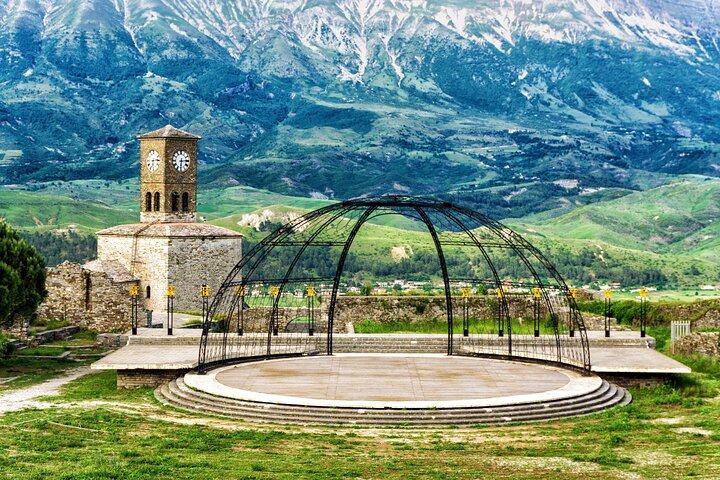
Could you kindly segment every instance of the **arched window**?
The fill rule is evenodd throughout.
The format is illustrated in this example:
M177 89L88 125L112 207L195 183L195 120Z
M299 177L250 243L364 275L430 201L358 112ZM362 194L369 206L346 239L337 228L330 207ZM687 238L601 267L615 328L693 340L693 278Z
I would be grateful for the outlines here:
M151 287L148 285L146 288L146 298L149 299L151 298Z
M145 196L145 211L147 212L151 212L152 210L152 194L148 191Z
M185 191L182 195L182 211L186 212L189 211L189 194Z
M171 199L171 208L172 212L177 212L179 209L179 194L176 192L172 192Z
M159 192L155 192L154 197L154 211L159 211L160 209L160 194Z

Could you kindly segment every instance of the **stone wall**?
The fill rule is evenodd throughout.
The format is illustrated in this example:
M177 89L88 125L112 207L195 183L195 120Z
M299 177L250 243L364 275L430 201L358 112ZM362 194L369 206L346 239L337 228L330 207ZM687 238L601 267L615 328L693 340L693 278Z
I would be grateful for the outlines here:
M167 307L166 291L168 286L175 286L174 310L179 311L201 311L202 305L200 289L203 284L209 285L213 296L228 274L241 258L242 250L242 237L182 236L140 236L136 239L126 235L106 235L98 235L98 258L117 262L140 279L141 295L143 305L146 310L166 311ZM197 224L188 224L188 229L194 228ZM150 298L147 297L147 287L150 287ZM133 252L135 252L135 262L133 262ZM174 225L175 230L182 227ZM133 247L136 240L138 247Z
M720 299L713 299L687 303L668 304L660 303L650 306L658 316L660 321L668 325L670 321L687 320L691 321L692 330L711 328L720 328Z
M9 326L0 328L0 332L4 333L11 338L24 341L28 339L28 331L26 323L26 319L18 318Z
M187 373L189 369L169 370L135 369L130 370L117 370L117 388L120 389L124 388L131 389L143 387L157 387L167 383Z
M62 319L74 325L102 332L114 332L128 330L131 326L131 298L129 294L129 286L138 282L128 282L116 283L103 272L86 270L81 265L65 262L58 266L49 269L46 284L48 295L39 308L37 314L39 319L44 320ZM140 318L144 317L144 311L140 308Z
M243 330L248 333L255 332L267 332L269 327L269 322L272 312L272 306L264 306L262 307L253 307L243 311ZM289 330L286 330L286 326L294 319L301 317L308 318L307 308L303 307L278 307L278 317L279 331L307 331L304 324L296 324L295 329L291 326ZM327 314L325 309L319 308L315 311L315 332L321 333L327 331ZM236 332L238 325L238 318L237 313L235 311L230 323L230 332ZM338 333L347 333L341 326L334 330Z
M678 340L674 343L673 348L675 353L688 355L697 354L716 356L720 356L720 333L714 332L701 332L689 335Z
M146 310L166 311L166 296L168 261L168 238L138 237L136 246L134 237L121 235L100 235L98 237L98 258L107 261L114 261L121 265L126 271L131 273L140 280L140 291L141 303ZM146 291L147 286L151 287L150 298L147 298ZM132 261L135 254L135 262Z
M446 321L446 304L444 296L338 296L334 324L335 331L344 332L348 323L353 323L370 320L380 322L402 321L407 322L420 322L437 320ZM497 316L497 298L489 296L476 296L469 298L469 317L491 319ZM522 296L507 296L511 318L529 320L533 319L533 298ZM453 298L453 310L455 318L460 318L462 298ZM547 309L545 303L541 303L541 316L547 316ZM329 304L329 298L323 298L323 305Z
M185 238L171 238L168 247L168 284L176 286L175 309L179 311L201 311L202 301L199 290L204 283L210 287L211 295L215 294L227 276L236 264L240 261L242 253L241 244L241 237L215 238L204 237L200 238L184 237Z

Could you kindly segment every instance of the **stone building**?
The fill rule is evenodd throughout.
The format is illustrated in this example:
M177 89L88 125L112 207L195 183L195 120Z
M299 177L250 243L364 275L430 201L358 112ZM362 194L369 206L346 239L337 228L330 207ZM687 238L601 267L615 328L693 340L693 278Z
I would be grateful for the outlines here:
M83 265L65 263L48 271L48 296L38 313L41 318L64 318L73 323L100 331L116 331L130 328L130 285L139 285L141 293L141 306L143 310L166 311L167 287L175 287L175 311L199 311L201 307L200 287L207 284L215 292L232 268L240 259L242 235L217 226L196 222L197 194L197 144L201 137L168 126L140 136L140 223L116 226L98 232L97 258Z

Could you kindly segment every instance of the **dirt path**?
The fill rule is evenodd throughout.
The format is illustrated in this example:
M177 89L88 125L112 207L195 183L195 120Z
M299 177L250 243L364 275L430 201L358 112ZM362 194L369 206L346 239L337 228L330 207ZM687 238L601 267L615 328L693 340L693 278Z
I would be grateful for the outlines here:
M69 371L64 375L47 381L43 383L7 393L0 396L0 413L15 411L27 408L48 408L55 405L51 402L34 400L35 398L55 395L59 394L59 387L91 372L90 367L80 367Z

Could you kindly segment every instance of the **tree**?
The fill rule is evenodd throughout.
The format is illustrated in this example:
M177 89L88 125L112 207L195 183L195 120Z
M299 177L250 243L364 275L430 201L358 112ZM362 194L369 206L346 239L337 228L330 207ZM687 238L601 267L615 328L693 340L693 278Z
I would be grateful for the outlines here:
M46 295L45 285L46 273L44 259L35 249L18 235L7 223L0 221L0 325L10 325L16 320L31 317Z

